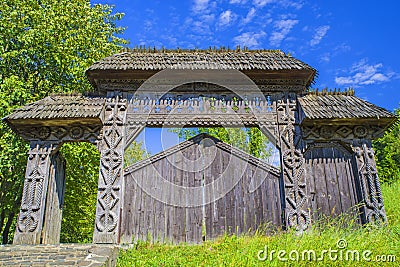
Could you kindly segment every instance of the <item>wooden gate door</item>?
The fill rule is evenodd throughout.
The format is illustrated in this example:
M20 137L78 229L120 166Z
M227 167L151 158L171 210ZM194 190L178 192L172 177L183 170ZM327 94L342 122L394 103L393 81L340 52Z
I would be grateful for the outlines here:
M201 134L169 149L137 163L125 169L120 242L127 243L137 240L198 243L205 239L214 238L225 233L232 234L239 234L253 231L264 224L272 224L278 226L282 225L280 187L279 182L280 170L242 151L224 143L217 139L206 134Z

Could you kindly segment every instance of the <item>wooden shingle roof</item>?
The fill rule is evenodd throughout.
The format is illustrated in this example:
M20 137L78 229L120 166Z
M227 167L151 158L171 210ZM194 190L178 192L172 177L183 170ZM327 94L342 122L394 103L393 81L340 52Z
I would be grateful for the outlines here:
M103 59L94 63L88 70L152 70L175 69L186 69L190 70L197 69L221 69L226 70L230 69L241 70L304 70L302 69L314 70L311 66L282 52L278 51L261 50L253 51L231 51L193 50L189 51L185 50L179 52L175 50L169 51L143 52L136 51L119 53Z
M79 94L73 95L69 94L69 95L64 94L62 95L52 95L40 100L17 109L11 114L2 119L7 122L12 121L22 121L33 120L37 121L44 120L49 120L80 119L100 118L99 117L104 106L105 100L104 98L92 97L84 96Z
M320 120L340 120L344 121L353 120L379 120L384 124L394 122L396 119L395 115L383 108L377 106L353 95L339 94L327 94L323 95L315 94L309 94L299 98L299 101L305 122L313 120L313 121Z
M122 52L102 59L96 62L86 70L86 74L89 80L96 89L101 84L111 81L121 81L144 80L163 70L178 70L201 71L216 70L223 71L232 70L239 71L245 74L257 84L274 84L284 81L286 85L301 85L301 89L292 89L301 91L313 83L316 74L316 70L307 64L289 55L277 50L239 50L235 51L229 50L161 50L157 51L137 50L129 50L131 51Z

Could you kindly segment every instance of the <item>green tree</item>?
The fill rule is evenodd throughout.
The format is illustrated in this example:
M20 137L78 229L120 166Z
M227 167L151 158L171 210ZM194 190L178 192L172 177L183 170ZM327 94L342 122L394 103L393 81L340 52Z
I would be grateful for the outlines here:
M378 139L373 142L373 147L375 151L376 162L379 175L381 181L385 183L392 183L400 180L400 123L398 120L384 135L384 136ZM399 118L400 116L400 108L394 111Z
M188 139L195 136L200 133L206 133L219 139L224 142L232 145L258 158L266 160L271 156L272 152L272 148L269 144L269 141L261 131L257 128L228 128L217 127L213 128L196 128L172 129L171 131L178 134L179 138L187 140Z
M41 99L51 93L84 92L92 90L84 74L86 69L97 60L117 52L126 41L115 36L122 33L124 29L116 26L116 22L124 15L119 13L114 14L111 6L105 5L91 5L89 0L77 0L73 1L61 0L5 0L0 2L0 118L10 114L14 109L33 101ZM6 125L0 123L0 221L1 243L8 243L12 241L16 218L20 205L28 144L15 135ZM86 148L89 154L84 157L77 157L80 150L75 146L75 151L70 151L71 147L68 145L62 150L67 161L68 187L72 188L71 183L79 178L97 182L97 176L84 176L75 171L78 166L98 165L98 156L93 148ZM85 197L75 194L79 198L74 200L77 206L86 204L78 202ZM87 171L96 173L94 167L90 167ZM79 237L73 241L80 241ZM79 148L85 148L84 144Z
M149 157L150 155L146 150L142 148L143 144L143 142L142 141L138 142L133 141L131 144L125 151L124 158L124 166L127 167L139 161Z

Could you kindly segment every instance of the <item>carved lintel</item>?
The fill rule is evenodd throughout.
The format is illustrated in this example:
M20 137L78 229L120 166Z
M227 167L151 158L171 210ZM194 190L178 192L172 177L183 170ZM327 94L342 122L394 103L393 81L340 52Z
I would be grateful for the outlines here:
M114 99L108 99L106 103L105 114L105 119L103 129L102 140L100 148L101 155L98 188L95 228L93 240L94 243L119 243L120 212L123 181L123 160L125 145L125 125L127 104L125 100L120 100L118 97Z
M101 125L95 125L73 124L74 125L56 126L35 126L19 127L18 130L23 138L27 140L34 141L59 142L63 142L70 141L79 142L83 141L90 142L95 144L100 138Z
M362 208L364 218L362 218L364 222L379 224L386 224L387 220L382 195L376 164L374 157L374 153L371 142L367 140L361 141L353 141L353 148L357 165L357 170L358 174Z
M48 185L51 156L51 154L56 147L56 143L31 142L31 146L29 151L22 198L20 212L18 218L15 236L14 239L14 244L39 244L43 225L46 195Z
M297 99L295 93L284 93L281 99L277 100L277 117L281 155L282 180L285 209L285 224L290 227L293 226L300 232L306 230L311 223L308 207L308 199L306 187L306 179L304 169L303 144L301 136L301 132L296 120L297 112Z
M309 140L317 140L321 141L332 140L342 140L348 142L355 139L374 139L379 137L384 133L385 128L376 126L356 125L327 125L319 124L321 125L305 126L301 127L303 134L303 138L308 141Z

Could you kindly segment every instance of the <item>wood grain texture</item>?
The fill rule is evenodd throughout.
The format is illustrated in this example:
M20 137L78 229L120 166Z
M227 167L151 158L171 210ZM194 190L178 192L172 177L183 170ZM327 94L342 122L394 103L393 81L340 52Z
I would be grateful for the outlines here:
M204 139L210 140L209 136L203 135L181 150L177 150L173 153L166 152L167 157L154 156L148 160L152 164L138 164L138 168L125 172L125 199L123 219L121 229L121 241L126 244L136 240L165 241L176 243L184 242L193 243L199 243L206 239L212 239L227 233L241 234L255 231L257 227L265 223L271 223L278 226L282 223L279 219L281 211L279 191L279 175L277 170L268 166L251 156L243 152L238 156L237 150L211 137L213 144L203 144ZM188 191L182 190L185 187L199 190ZM160 178L165 179L168 183L158 183ZM263 206L262 202L271 203ZM171 188L170 184L177 186Z

